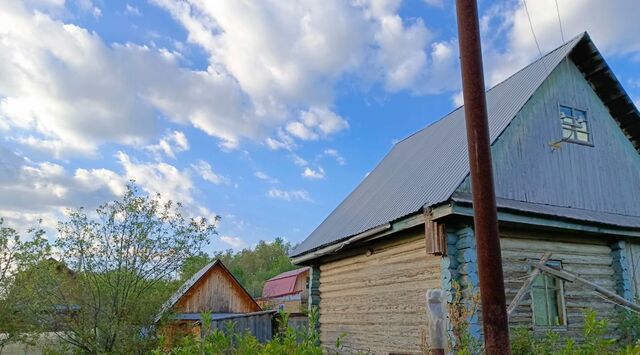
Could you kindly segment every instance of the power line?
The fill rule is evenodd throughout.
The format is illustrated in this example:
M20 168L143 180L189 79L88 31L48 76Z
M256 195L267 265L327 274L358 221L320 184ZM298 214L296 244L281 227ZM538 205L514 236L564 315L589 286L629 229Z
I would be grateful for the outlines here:
M555 0L556 10L559 24L560 30L561 35L562 43L565 43L564 35L563 30L560 13L559 11L558 0Z
M542 52L536 36L535 33L532 23L531 18L527 5L526 0L523 0L523 2L528 19L531 31L536 45L539 52L540 57L542 58Z

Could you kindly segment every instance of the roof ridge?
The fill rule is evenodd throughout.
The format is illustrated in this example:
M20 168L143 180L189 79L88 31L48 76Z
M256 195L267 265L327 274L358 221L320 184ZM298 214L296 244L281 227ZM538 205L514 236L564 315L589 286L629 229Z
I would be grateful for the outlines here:
M501 81L495 84L489 88L485 90L485 94L489 92L513 78L513 77L527 69L533 65L538 63L570 43L584 36L589 34L585 31L569 40L563 43L559 46L548 52L534 61L523 67L510 75ZM426 126L414 132L408 136L396 142L394 146L401 143L415 135L429 128L437 123L442 121L458 110L463 108L465 104L463 104L456 107L436 120L430 123Z

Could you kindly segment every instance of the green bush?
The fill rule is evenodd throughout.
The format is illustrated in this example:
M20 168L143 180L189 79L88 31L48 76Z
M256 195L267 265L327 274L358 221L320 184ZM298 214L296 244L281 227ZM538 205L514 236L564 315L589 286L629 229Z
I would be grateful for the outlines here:
M288 326L288 314L280 313L278 320L278 331L272 340L263 344L258 341L256 337L247 332L236 332L234 323L228 323L225 330L214 330L202 338L192 335L186 336L178 340L176 344L168 353L173 355L210 354L239 355L323 355L319 342L319 335L317 330L318 312L314 309L309 315L309 327L297 329ZM207 315L203 315L203 329L210 329L211 321ZM166 349L162 347L153 353L157 355L166 353Z
M536 338L531 330L523 328L519 328L512 332L511 346L513 355L550 355L554 354L571 355L593 355L616 354L625 355L640 354L640 343L635 339L625 342L623 338L620 341L607 337L608 322L605 320L598 320L595 311L587 309L584 313L584 326L582 336L583 340L579 342L565 336L561 336L558 332L549 331L542 338Z

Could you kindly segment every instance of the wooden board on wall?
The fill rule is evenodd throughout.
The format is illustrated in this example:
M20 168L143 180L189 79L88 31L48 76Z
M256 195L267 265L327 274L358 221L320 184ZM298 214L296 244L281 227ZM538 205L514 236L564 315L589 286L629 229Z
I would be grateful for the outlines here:
M224 269L217 264L203 276L180 300L172 310L177 313L200 313L204 312L221 313L241 313L256 312L261 310L255 302L242 288L233 277Z
M406 233L390 236L383 242L371 246L372 253L367 257L366 249L360 254L327 263L320 266L320 328L322 345L332 349L338 337L345 335L342 339L345 349L369 353L410 352L419 352L425 344L427 326L425 297L427 289L440 287L440 265L441 257L426 254L425 247L424 229L418 228Z
M523 283L530 270L528 261L539 259L544 252L552 252L551 260L558 260L562 262L562 268L575 273L610 290L615 290L614 272L612 265L611 249L607 244L584 238L560 236L544 235L527 233L510 230L502 232L501 244L507 303L511 301ZM564 282L564 299L567 320L566 335L579 338L582 332L583 322L583 311L589 308L595 310L600 318L606 319L614 332L617 326L618 316L613 304L603 299L596 293L587 289L582 284ZM513 327L533 327L530 292L515 311L509 323ZM545 328L539 331L546 332Z

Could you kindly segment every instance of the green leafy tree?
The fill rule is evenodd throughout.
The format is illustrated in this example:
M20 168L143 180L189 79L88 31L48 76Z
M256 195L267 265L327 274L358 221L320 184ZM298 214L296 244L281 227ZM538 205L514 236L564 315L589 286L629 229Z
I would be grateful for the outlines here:
M28 341L29 333L34 330L35 314L28 312L32 294L24 283L20 282L22 278L18 277L45 259L49 253L50 249L43 230L38 228L30 229L27 238L21 238L19 233L15 229L5 225L4 220L0 217L0 333L4 333L0 339L0 353L7 344L14 342L23 342Z
M187 280L190 278L197 272L213 260L211 258L207 253L201 252L197 254L187 258L181 267L179 271L181 283Z
M149 196L141 195L134 185L129 185L122 199L103 204L94 213L88 214L82 208L69 212L67 220L60 223L58 228L59 236L55 244L61 262L73 271L73 277L62 276L58 273L40 273L38 297L46 301L49 308L57 311L48 313L49 321L64 330L58 334L64 344L84 353L142 353L153 345L149 327L161 306L178 285L174 280L186 260L200 252L203 246L215 232L215 224L218 220L210 221L203 218L186 218L181 204L163 200L159 195Z
M291 244L280 238L276 238L275 241L268 243L264 241L260 241L254 249L245 249L238 252L234 252L230 250L215 253L214 258L220 259L252 296L257 297L261 296L265 281L278 274L287 271L297 268L292 264L288 255L291 248Z
M182 266L180 270L180 277L183 282L188 279L195 273L212 261L219 258L231 272L253 297L260 297L266 280L283 272L295 269L297 266L292 264L288 255L292 245L280 238L276 238L273 242L260 241L253 249L247 248L237 252L230 249L225 251L217 251L211 257L204 253L201 253L188 258Z

